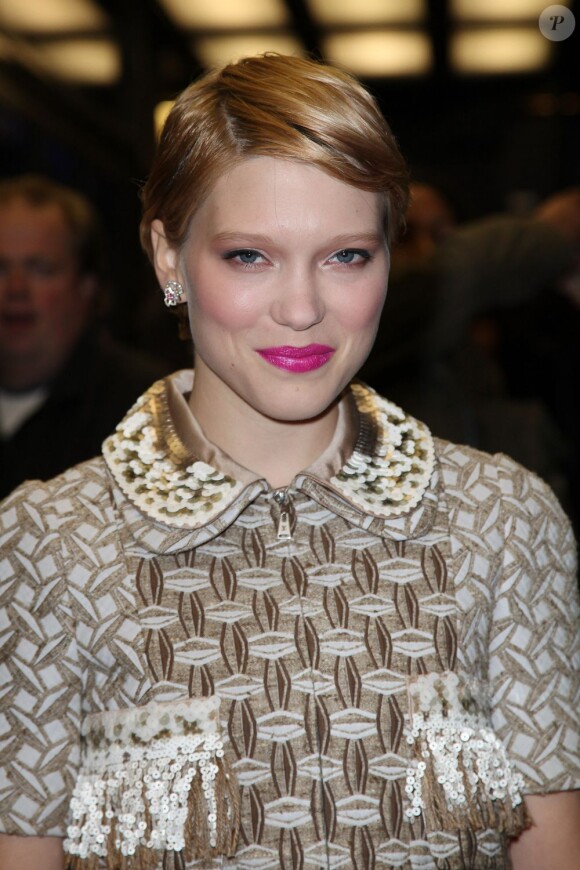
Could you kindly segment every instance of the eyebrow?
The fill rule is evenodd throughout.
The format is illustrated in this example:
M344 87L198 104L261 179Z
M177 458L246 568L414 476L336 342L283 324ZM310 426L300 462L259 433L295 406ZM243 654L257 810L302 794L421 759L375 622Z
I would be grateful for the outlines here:
M241 231L225 231L216 234L213 238L213 241L222 241L231 242L242 240L246 244L260 246L276 245L278 243L269 236L264 234ZM361 243L372 243L370 244L382 243L385 241L383 233L375 230L374 232L346 233L335 236L328 240L328 246L339 248L350 244Z

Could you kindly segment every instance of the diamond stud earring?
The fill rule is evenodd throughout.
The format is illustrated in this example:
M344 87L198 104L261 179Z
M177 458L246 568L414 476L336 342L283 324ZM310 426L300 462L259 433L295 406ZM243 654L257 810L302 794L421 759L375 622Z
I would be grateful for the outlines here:
M183 295L183 287L179 282L171 280L165 284L163 291L164 295L164 302L167 307L173 307L179 304Z

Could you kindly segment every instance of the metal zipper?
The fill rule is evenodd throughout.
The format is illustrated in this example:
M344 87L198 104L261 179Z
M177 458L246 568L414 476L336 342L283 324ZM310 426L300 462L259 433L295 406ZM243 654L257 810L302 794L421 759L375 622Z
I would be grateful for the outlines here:
M292 539L292 535L290 525L290 515L288 509L288 490L286 488L273 491L273 497L280 509L280 514L278 522L277 535L277 539L282 540L287 540Z

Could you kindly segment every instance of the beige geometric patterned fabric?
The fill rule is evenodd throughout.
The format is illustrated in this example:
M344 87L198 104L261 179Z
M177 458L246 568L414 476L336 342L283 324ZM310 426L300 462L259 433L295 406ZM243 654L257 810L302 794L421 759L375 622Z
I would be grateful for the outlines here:
M421 502L405 515L376 519L315 474L303 473L288 490L291 539L277 538L280 508L269 488L247 478L241 491L209 525L190 531L154 520L120 491L101 458L91 461L46 484L29 483L5 502L0 516L1 740L0 829L12 833L65 835L68 802L80 760L79 722L84 715L165 700L218 695L225 748L241 788L242 822L237 856L203 866L241 868L506 868L506 841L493 830L433 830L424 815L411 823L406 816L405 776L411 750L405 736L409 720L408 682L428 672L455 671L464 685L476 687L484 709L530 793L580 787L578 752L579 669L578 612L573 543L566 519L546 485L510 460L436 441L436 467ZM190 433L204 461L208 449Z
M569 578L575 577L576 546L550 490L537 478L504 456L473 465L458 458L456 449L447 444L442 460L446 468L447 492L458 494L449 516L454 545L461 550L460 568L455 578L457 602L465 614L459 646L461 665L471 673L489 660L489 680L492 724L525 778L530 793L577 787L578 743L576 737L580 715L577 678L579 650L577 590ZM489 581L488 542L494 542L502 556L501 565L492 585ZM489 647L480 645L489 624ZM496 491L501 492L501 503L497 502Z

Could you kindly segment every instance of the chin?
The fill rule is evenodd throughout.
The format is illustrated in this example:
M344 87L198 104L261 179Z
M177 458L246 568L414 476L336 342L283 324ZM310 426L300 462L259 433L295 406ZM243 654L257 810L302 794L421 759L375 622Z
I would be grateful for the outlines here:
M342 392L343 386L339 389L330 391L324 390L318 385L309 390L297 391L293 387L288 390L278 391L275 396L271 396L271 401L265 401L263 395L258 402L252 403L255 409L268 418L282 422L293 422L297 423L312 420L324 415L336 402Z

